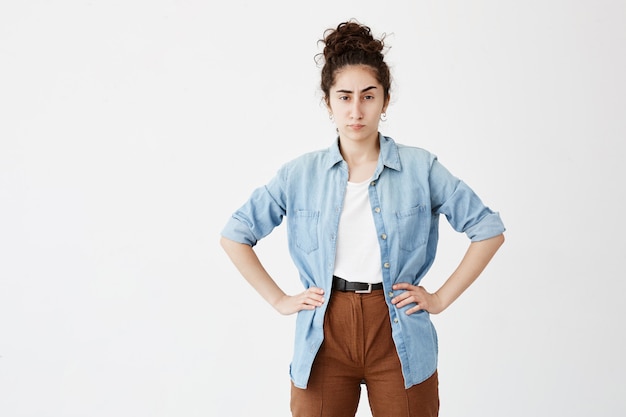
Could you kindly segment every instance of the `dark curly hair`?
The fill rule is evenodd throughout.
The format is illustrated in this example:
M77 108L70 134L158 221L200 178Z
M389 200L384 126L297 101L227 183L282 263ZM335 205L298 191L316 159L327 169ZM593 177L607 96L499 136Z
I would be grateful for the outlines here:
M323 63L321 74L321 89L324 95L324 100L328 103L330 89L334 83L337 72L346 65L366 65L372 69L378 82L383 86L385 100L389 99L391 84L391 77L389 68L384 59L383 51L385 46L384 42L385 34L378 39L374 38L370 28L352 19L341 23L335 28L325 30L323 39L318 40L324 44L323 52L316 55L315 59L319 66Z

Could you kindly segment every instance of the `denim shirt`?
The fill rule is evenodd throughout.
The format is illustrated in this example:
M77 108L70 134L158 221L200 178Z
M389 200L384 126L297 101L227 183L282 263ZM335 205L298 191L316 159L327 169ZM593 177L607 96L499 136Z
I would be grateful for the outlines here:
M379 244L384 287L392 328L392 335L401 364L406 388L424 381L436 371L438 350L437 335L428 312L422 311L408 315L404 313L411 305L399 308L389 302L399 292L392 290L392 284L406 282L418 285L433 263L437 249L439 217L442 213L456 231L465 233L471 241L485 240L503 233L505 229L498 213L489 209L471 189L442 166L434 155L423 149L398 144L392 139L379 134L380 148L379 160L369 187L369 198ZM289 251L305 289L314 286L324 289L327 302L315 309L301 311L297 314L294 351L290 369L291 379L296 387L306 388L314 358L323 340L324 315L332 292L332 279L335 260L338 226L348 179L348 165L342 158L337 139L330 148L305 154L283 165L269 183L255 190L247 202L233 214L222 231L222 237L253 246L286 219Z

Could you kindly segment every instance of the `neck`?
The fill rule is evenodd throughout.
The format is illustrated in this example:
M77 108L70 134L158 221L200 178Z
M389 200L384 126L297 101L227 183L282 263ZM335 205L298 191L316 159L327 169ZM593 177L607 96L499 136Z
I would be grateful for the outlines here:
M340 150L342 155L348 166L349 172L349 181L354 182L360 182L366 180L372 176L376 168L379 156L380 146L378 139L374 142L362 142L340 141Z
M376 136L376 141L360 141L358 142L340 139L339 144L340 151L344 159L350 167L352 164L358 165L378 160L380 148L380 144L378 140L378 136Z

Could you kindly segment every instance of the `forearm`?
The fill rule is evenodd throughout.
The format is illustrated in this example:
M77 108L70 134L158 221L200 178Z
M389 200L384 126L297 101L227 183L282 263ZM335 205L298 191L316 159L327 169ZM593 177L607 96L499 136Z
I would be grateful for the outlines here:
M219 242L235 266L241 274L264 299L270 304L275 307L279 301L285 294L271 277L265 269L251 246L239 243L223 237L222 236Z
M491 260L504 241L504 235L500 235L486 240L471 243L462 260L456 269L442 286L435 294L438 297L441 304L441 310L444 310L452 304L479 276Z

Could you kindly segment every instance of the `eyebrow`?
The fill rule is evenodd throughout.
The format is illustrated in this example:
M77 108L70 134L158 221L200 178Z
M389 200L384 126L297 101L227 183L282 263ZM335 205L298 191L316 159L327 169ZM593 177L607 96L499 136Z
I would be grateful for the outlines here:
M340 89L341 90L336 90L337 93L346 93L351 94L354 92L350 90ZM360 92L362 93L366 92L370 90L378 88L375 86L370 86L365 88Z

